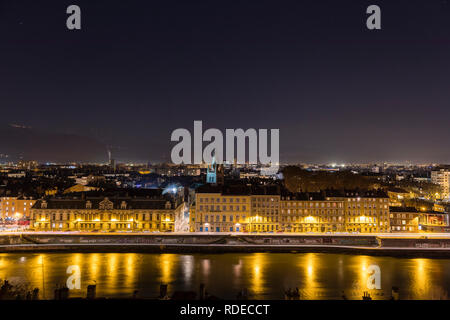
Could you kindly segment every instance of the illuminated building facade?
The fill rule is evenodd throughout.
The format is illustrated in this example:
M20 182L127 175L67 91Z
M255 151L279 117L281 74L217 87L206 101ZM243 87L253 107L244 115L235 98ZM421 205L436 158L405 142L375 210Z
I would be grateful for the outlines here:
M399 206L399 207L403 206L403 201L408 199L412 199L414 196L413 194L401 188L394 187L390 187L387 191L390 201L389 205L392 206Z
M379 191L373 191L361 192L355 191L307 193L292 193L282 192L276 187L251 187L247 186L233 187L203 186L196 191L195 210L191 210L191 231L200 232L315 232L348 232L367 233L390 232L389 207L389 200L386 193Z
M230 186L206 185L196 189L195 209L190 211L194 216L190 218L191 226L191 230L197 232L260 232L279 231L279 226L278 220L280 197L277 188L264 187L236 186Z
M34 200L30 197L0 197L0 218L4 218L8 217L18 219L28 216L30 216L31 209L34 204L37 200Z
M38 165L37 161L26 161L22 160L18 162L17 167L20 169L32 170L37 168L38 166Z
M384 192L378 191L368 191L364 192L354 191L343 191L341 192L331 191L315 193L307 193L287 194L282 196L282 202L281 219L283 224L282 229L287 232L351 232L366 233L389 232L389 204L388 197Z
M281 201L280 195L272 194L265 194L262 192L264 194L255 194L251 196L251 221L250 230L253 232L275 232L280 231L280 223L279 219L280 215L280 207Z
M334 200L340 200L344 202L344 208L345 230L348 232L375 233L382 232L390 232L389 207L389 200L388 196L384 191L366 191L362 192L356 191L346 191L341 195L330 195L329 199Z
M441 193L438 197L439 199L450 200L450 169L442 169L438 170L435 170L431 172L431 179L432 183L437 184L441 187Z
M193 212L195 215L194 221L195 225L195 231L200 232L235 232L248 231L248 224L250 217L250 197L245 195L226 195L219 193L200 194L202 193L196 195L197 206Z
M448 228L449 224L448 214L443 212L429 211L420 211L413 207L390 207L390 220L391 232L422 232L420 231L440 232L447 231L443 228Z
M328 199L322 194L297 193L283 196L281 202L281 218L283 231L288 232L345 232L345 227L344 202L340 200L332 200Z
M105 231L109 232L120 231L130 231L169 232L174 231L175 219L182 217L184 209L184 202L180 199L171 199L167 197L152 198L148 197L115 196L111 197L87 197L75 198L71 196L66 198L50 198L38 200L31 210L31 220L30 229L39 231L43 230L60 231L76 230L81 231Z

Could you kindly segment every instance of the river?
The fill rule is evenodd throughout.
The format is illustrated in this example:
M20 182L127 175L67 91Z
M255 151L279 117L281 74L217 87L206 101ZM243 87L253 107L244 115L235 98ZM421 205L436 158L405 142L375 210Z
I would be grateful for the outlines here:
M39 253L34 254L0 254L0 279L8 279L11 283L31 288L39 287L41 298L53 299L53 292L56 285L65 283L70 275L66 273L69 266L79 265L81 289L70 290L70 297L85 297L87 284L97 284L97 297L122 298L132 297L134 291L138 290L138 297L147 298L156 298L159 294L160 283L168 284L169 296L175 291L197 291L201 283L205 283L207 293L223 299L235 299L239 291L246 288L250 299L284 299L284 289L298 287L302 299L342 299L343 293L349 299L360 299L364 291L369 291L373 299L390 299L392 286L398 287L400 299L446 299L450 283L450 259L444 259L375 257L360 255L309 253L184 254L95 253ZM370 275L371 265L379 266L381 289L368 289L367 280Z

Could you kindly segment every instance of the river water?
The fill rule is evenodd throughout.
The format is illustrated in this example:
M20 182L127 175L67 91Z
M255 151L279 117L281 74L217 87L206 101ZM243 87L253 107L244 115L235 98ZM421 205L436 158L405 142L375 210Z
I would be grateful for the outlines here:
M209 294L224 299L235 299L239 291L246 288L250 299L284 299L284 290L298 287L302 299L342 299L343 293L349 299L361 299L364 291L368 291L374 299L390 299L393 285L399 288L400 299L447 299L447 292L450 288L450 259L440 259L376 257L359 255L308 253L182 254L96 253L48 253L44 254L0 254L0 279L7 279L14 284L24 287L39 287L41 298L52 299L56 285L66 283L69 276L66 269L73 264L79 266L81 288L70 291L70 297L85 297L87 284L97 284L97 297L124 298L131 297L134 291L138 290L137 297L154 298L158 296L160 284L168 284L169 296L175 291L198 291L199 285L204 283ZM379 266L381 289L368 289L367 283L372 271L371 265Z

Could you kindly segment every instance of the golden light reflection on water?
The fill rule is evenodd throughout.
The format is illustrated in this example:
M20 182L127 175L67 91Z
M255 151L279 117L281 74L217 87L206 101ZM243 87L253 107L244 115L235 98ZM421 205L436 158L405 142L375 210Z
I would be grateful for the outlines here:
M301 291L301 298L306 299L317 299L320 294L320 290L319 285L316 278L317 267L317 263L316 259L317 255L313 253L308 253L308 254L298 256L300 257L298 262L299 268L303 269L304 279L304 283L300 283Z
M75 255L74 253L73 261L72 259L74 265L80 265L78 266L82 265L82 260L87 256L80 253L76 253Z
M381 271L382 287L385 295L378 297L371 295L375 299L390 299L391 286L399 286L401 299L439 299L444 297L444 289L450 286L450 259L399 259L379 257L319 254L314 253L300 254L273 254L263 253L232 255L200 255L112 253L102 254L97 253L89 254L74 253L72 254L0 254L0 279L21 279L40 289L40 295L43 296L45 282L45 298L52 298L54 286L64 284L69 276L66 272L67 266L75 264L80 266L82 278L82 288L72 296L84 296L88 284L96 283L98 296L130 296L134 290L143 288L156 293L161 283L169 283L169 291L182 290L196 290L201 282L212 284L207 290L222 298L234 298L239 290L246 288L257 298L281 298L285 289L298 286L302 299L340 299L343 290L349 299L361 299L363 291L370 291L367 287L370 265L379 265ZM181 284L181 288L174 287Z
M423 299L429 295L430 288L429 271L428 269L429 261L428 259L412 259L413 263L414 263L412 271L412 275L411 279L412 281L411 288L412 298L417 299Z
M136 270L140 267L136 265L136 261L137 255L134 253L127 253L125 257L126 266L125 269L125 282L126 286L131 288L135 286Z
M251 281L250 290L255 294L259 294L263 293L264 289L264 269L266 254L260 253L256 253L251 256L250 265L250 273Z
M45 299L47 298L45 290L45 262L44 255L40 255L36 257L35 267L34 274L36 277L35 282L37 282L37 287L40 289L42 297ZM51 265L47 265L47 267L51 267ZM50 269L47 269L47 273L48 271Z
M367 287L368 273L369 260L367 256L358 256L356 257L357 261L357 265L359 270L358 275L359 276L356 282L355 281L352 287L352 296L357 296L361 297L362 296L364 291L369 291L369 288Z
M160 260L161 282L167 284L172 282L173 280L173 274L175 255L173 254L161 254L160 259Z
M98 280L99 273L99 269L100 267L99 262L100 264L100 259L99 254L98 254L95 253L90 255L89 264L90 268L89 272L91 281L96 281L97 278Z
M107 285L110 287L115 287L117 286L118 276L118 258L119 254L115 253L112 253L107 255L107 260L106 258L107 264L107 271L108 269L107 278Z

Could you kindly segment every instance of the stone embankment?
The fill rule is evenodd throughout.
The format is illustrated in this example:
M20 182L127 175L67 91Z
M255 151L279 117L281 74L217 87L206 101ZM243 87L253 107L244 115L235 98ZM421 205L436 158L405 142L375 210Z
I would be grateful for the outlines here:
M450 236L428 235L403 236L385 235L316 235L294 234L174 234L117 233L112 234L98 233L52 233L27 233L5 234L0 235L0 252L135 252L143 252L204 253L249 252L312 252L402 256L422 256L450 258Z

